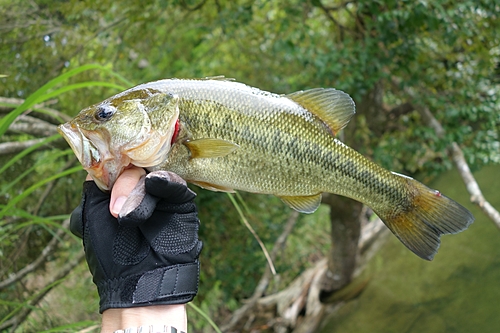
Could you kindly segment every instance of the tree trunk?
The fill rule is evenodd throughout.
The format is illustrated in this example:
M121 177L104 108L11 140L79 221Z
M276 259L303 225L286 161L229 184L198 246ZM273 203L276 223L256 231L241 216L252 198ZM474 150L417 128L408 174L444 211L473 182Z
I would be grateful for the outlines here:
M331 295L345 286L351 281L353 273L356 267L356 262L358 254L358 243L361 231L360 216L363 206L362 204L351 199L334 195L327 195L323 202L328 204L330 208L331 233L332 245L328 255L328 267L321 281L322 289L320 293L320 300L328 303L328 299Z
M383 102L384 87L382 81L378 81L373 87L360 101L356 103L356 112L366 118L369 129L372 134L371 138L376 141L385 131L387 123L387 114L384 109ZM354 130L355 126L347 126L346 129L351 134ZM350 146L356 149L359 143L355 142L349 142Z

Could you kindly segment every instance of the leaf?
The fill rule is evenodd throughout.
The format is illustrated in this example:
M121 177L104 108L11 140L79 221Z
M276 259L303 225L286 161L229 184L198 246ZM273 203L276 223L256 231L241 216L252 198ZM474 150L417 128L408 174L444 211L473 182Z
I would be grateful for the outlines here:
M16 155L12 158L0 168L0 175L7 169L15 163L23 158L40 147L51 142L56 140L60 138L60 134L55 134L32 146L26 149L25 149Z
M18 116L36 104L40 103L64 92L79 88L96 86L98 85L116 88L123 90L123 87L111 83L103 82L97 82L93 81L89 82L71 85L49 93L49 90L71 78L85 71L94 70L100 70L126 81L122 77L112 71L108 68L100 65L91 64L89 65L84 65L71 70L51 80L28 97L22 104L12 111L6 116L0 120L0 136L4 135L10 125L16 118Z
M188 307L189 306L201 315L212 327L217 333L222 333L218 326L214 323L210 317L192 302L187 303Z
M0 210L0 218L3 218L9 211L12 208L19 202L25 198L34 191L40 187L51 181L71 174L82 170L81 164L78 166L74 167L46 178L34 184L26 189L19 195L9 200L8 204L4 206L2 210Z

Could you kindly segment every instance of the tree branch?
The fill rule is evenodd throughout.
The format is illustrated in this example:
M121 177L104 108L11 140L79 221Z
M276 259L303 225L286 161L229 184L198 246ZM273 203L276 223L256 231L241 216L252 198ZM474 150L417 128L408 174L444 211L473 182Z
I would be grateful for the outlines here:
M354 3L354 1L344 1L346 2L339 4L341 5L335 6L323 6L326 10L331 11L337 11L341 9L345 9L349 4Z
M19 115L16 119L10 126L8 130L10 132L24 133L39 137L45 137L57 134L57 126L49 123L43 120L38 119L28 115Z
M403 103L389 110L388 112L391 118L397 118L414 110L414 106L410 103Z
M316 1L317 4L325 14L329 20L337 26L340 30L340 34L341 40L343 39L344 31L348 30L348 29L337 21L330 12L330 10L323 5L320 0Z
M12 327L11 331L15 331L20 324L24 321L34 308L54 287L58 285L58 282L67 276L71 271L75 267L84 259L85 253L81 250L73 259L69 260L65 266L58 272L47 282L45 287L39 291L37 295L32 298L19 312L16 316L0 324L0 332L10 327Z
M45 138L38 138L40 139L35 139L18 142L8 142L0 143L0 155L5 155L18 153L28 148L45 140ZM52 141L50 145L44 145L38 148L38 150L42 150L49 149L55 145L59 147L64 147L62 137L56 141ZM55 143L61 143L60 144Z
M472 174L462 151L456 142L452 142L449 148L448 148L454 162L466 186L467 190L471 196L470 198L471 202L479 206L484 213L493 221L498 228L500 228L500 214L484 197L477 182ZM417 106L416 108L422 116L435 131L438 137L443 137L445 134L445 130L427 107L423 106Z
M185 0L181 0L181 6L185 9L189 11L194 11L198 10L204 6L207 0L203 0L198 4L192 7L189 7Z
M234 312L229 322L220 329L224 332L227 332L233 329L236 324L251 311L266 290L269 284L269 282L272 276L270 267L266 264L266 268L252 296L246 302L243 306ZM299 212L293 211L290 215L281 234L276 241L270 255L272 262L276 259L278 253L284 246L288 236L291 232L297 221L299 216Z
M348 5L355 1L346 1L338 6L327 6L322 3L321 0L316 0L312 3L321 9L329 20L339 28L339 34L340 40L344 40L344 35L346 31L352 33L357 34L357 32L343 25L337 20L336 20L332 14L334 12L344 9L352 16L352 13L347 9ZM359 26L357 19L355 17L356 24Z
M220 329L224 332L233 332L240 331L237 326L242 324L244 318L249 317L245 327L245 331L259 330L255 327L251 327L252 323L258 322L267 327L277 332L293 332L300 333L313 331L318 327L324 312L328 309L336 309L342 302L357 296L367 286L367 281L355 281L339 291L332 304L324 304L320 302L321 278L328 268L328 258L323 258L304 271L284 289L264 296L265 289L258 286L267 285L265 272L249 303L255 300L255 304L246 304L239 309L235 311L229 323ZM362 229L359 245L360 259L353 276L358 277L369 260L384 241L385 237L380 237L384 232L387 236L390 233L379 218L370 222L366 216L371 211L365 207L360 217ZM270 256L275 256L284 243L289 232L293 228L295 211L290 217L281 235L277 240ZM269 280L269 268L266 268Z
M20 280L28 274L35 270L47 261L47 259L53 252L56 248L61 238L66 232L69 227L69 218L63 221L60 229L57 232L42 251L40 256L34 261L15 273L10 274L8 278L0 282L0 290L1 290L15 283Z
M32 116L46 121L52 123L57 124L57 123L70 121L73 118L57 110L47 107L47 102L35 105L24 114L32 112L33 110L40 111L33 114ZM24 99L3 97L0 97L0 113L7 113L19 106L24 102Z

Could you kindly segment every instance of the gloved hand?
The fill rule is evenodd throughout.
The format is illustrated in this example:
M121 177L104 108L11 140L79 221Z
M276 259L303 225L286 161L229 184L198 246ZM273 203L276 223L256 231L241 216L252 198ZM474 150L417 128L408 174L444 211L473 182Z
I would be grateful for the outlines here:
M86 181L84 185L82 201L72 214L70 228L73 233L83 239L86 258L100 297L100 313L109 308L122 308L162 304L178 304L190 302L197 293L199 278L199 255L202 248L202 242L198 240L199 221L194 201L195 193L190 190L178 175L164 171L157 171L149 174L139 182L128 198L117 219L110 214L109 209L110 195L100 191L93 181Z

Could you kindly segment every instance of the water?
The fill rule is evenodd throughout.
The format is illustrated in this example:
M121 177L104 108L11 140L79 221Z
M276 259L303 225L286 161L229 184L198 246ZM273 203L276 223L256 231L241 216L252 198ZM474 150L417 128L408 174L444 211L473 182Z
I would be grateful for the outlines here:
M463 204L475 214L476 220L468 230L460 234L443 236L441 247L433 262L428 262L420 259L407 250L395 237L391 237L370 263L363 276L371 278L370 283L360 297L348 303L337 313L326 319L326 324L320 333L376 333L380 332L415 333L478 333L500 332L500 230L477 208L469 203L469 196L457 172L449 172L431 185L446 195ZM495 208L500 210L500 166L484 168L475 175L484 195Z

